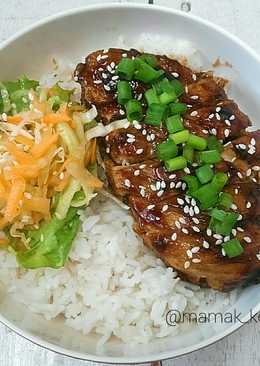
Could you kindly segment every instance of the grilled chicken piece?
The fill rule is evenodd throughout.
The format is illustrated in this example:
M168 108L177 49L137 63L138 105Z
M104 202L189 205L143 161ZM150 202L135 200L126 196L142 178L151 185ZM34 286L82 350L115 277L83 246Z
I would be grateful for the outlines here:
M245 250L241 256L231 259L223 256L219 247L224 238L213 234L208 229L209 216L200 211L195 200L185 196L185 183L180 179L184 174L188 174L190 170L168 173L156 158L156 145L166 139L167 133L164 128L159 128L136 122L128 128L114 131L99 141L104 158L107 177L113 192L117 197L128 204L135 219L134 229L143 239L145 244L151 248L167 264L177 269L181 277L194 283L220 290L226 290L253 278L260 272L260 254L259 213L260 209L258 180L259 170L260 132L248 133L243 132L250 124L248 117L240 111L236 103L228 99L224 90L226 80L214 78L211 73L195 73L187 67L165 56L156 56L160 68L164 69L168 78L178 78L185 86L186 93L181 97L181 101L187 103L189 108L184 117L184 123L187 129L199 135L206 137L211 134L215 135L226 143L223 155L223 161L214 168L217 170L226 171L230 176L229 184L225 187L226 191L232 193L234 200L233 210L240 213L238 227L233 231L233 235L239 238ZM82 87L82 102L96 105L99 120L106 124L115 119L124 119L124 112L116 102L116 87L117 79L115 68L122 57L134 57L140 53L134 50L111 49L107 51L97 51L88 56L85 63L78 65L75 73ZM147 86L135 81L133 87L135 97L145 102L143 94ZM190 173L195 169L191 168Z

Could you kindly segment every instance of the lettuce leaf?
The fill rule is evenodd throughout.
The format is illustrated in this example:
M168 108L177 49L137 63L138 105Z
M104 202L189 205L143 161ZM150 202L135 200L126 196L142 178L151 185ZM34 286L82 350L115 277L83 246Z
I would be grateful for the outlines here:
M30 249L17 253L17 259L20 265L26 268L33 269L46 267L57 268L63 267L66 261L74 239L78 230L80 221L77 213L77 209L73 208L70 208L66 216L63 220L60 220L55 216L48 222L43 223L41 227L37 230L32 230L27 233L26 237L30 239Z

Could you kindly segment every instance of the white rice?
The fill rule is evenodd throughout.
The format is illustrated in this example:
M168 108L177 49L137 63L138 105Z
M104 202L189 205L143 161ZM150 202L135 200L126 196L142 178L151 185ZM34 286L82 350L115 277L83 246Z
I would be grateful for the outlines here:
M181 332L185 325L168 326L166 322L166 314L171 309L175 309L181 313L191 311L198 312L210 304L210 308L220 309L230 304L231 294L218 294L211 290L203 290L198 287L181 281L174 270L165 266L150 250L146 248L134 232L132 228L133 220L128 212L117 205L111 199L97 197L92 203L90 207L80 213L81 227L73 246L69 260L63 269L57 270L50 269L26 270L19 268L12 254L0 251L0 279L17 301L26 305L30 311L40 314L49 320L63 314L65 323L75 329L81 331L85 334L92 332L102 335L102 343L109 339L111 335L115 335L124 342L131 343L147 343L153 339L177 334Z

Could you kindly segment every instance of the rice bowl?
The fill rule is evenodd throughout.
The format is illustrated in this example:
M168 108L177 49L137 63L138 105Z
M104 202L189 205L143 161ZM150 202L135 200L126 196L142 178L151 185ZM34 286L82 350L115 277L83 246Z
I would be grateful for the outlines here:
M209 290L202 290L195 286L182 282L174 271L166 268L164 264L145 248L132 230L132 219L124 210L108 199L98 196L94 200L87 212L82 212L80 216L82 227L74 243L69 262L63 269L57 271L49 270L39 270L32 272L18 271L15 263L9 254L1 255L1 276L14 298L29 306L31 311L43 315L48 319L52 319L60 315L64 316L66 324L86 334L93 331L101 336L97 346L97 353L106 353L106 343L112 334L127 343L147 343L156 338L160 338L168 335L175 336L187 330L186 325L168 326L165 322L165 317L168 310L175 307L180 311L201 311L213 307L221 311L228 309L236 300L237 292L221 295ZM79 282L75 280L75 275L81 273L82 277ZM106 258L101 257L96 250L96 244L103 256L107 253ZM109 226L111 215L115 215L115 219ZM136 321L137 326L133 328L129 325ZM116 311L115 316L111 317L112 310ZM119 240L124 236L130 240ZM120 233L113 237L114 232ZM47 281L52 284L46 286ZM27 291L33 287L34 291Z

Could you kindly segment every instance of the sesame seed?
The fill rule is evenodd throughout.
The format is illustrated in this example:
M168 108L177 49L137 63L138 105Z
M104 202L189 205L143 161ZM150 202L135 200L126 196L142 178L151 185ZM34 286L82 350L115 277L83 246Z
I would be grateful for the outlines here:
M222 242L222 239L217 239L219 240L216 240L215 244L218 245L222 244L223 240Z
M252 239L250 237L246 236L242 239L246 242L249 243L253 242L252 241Z
M94 84L101 84L103 82L100 80L94 80Z
M190 198L187 196L185 196L185 200L189 205L190 203Z
M192 217L192 221L196 224L199 224L199 219L195 217L193 219Z
M237 189L236 187L234 191L236 195L239 193L238 187Z
M237 230L241 232L244 232L244 229L240 227L237 227Z
M140 170L135 170L134 172L134 176L139 176L140 174Z
M196 74L193 73L192 76L192 78L195 82L197 79L197 78Z
M226 256L226 253L223 247L222 250L222 255L225 256Z
M230 236L229 235L224 237L224 242L226 242L230 240Z
M190 174L191 173L189 168L187 166L186 168L185 166L184 171L186 174Z
M239 214L237 221L241 221L243 217L241 216L243 215Z
M109 85L104 85L104 88L106 91L110 91L111 89Z
M255 146L256 145L256 141L255 138L252 138L250 142L251 145Z
M105 79L107 79L108 75L107 74L103 72L102 74L102 78Z
M198 252L199 252L200 248L199 246L195 246L197 247L193 247L191 250L192 253L194 254Z
M177 238L177 234L175 233L173 233L171 237L171 238L174 242Z
M179 73L175 72L172 72L172 76L176 78L180 77L179 76Z
M235 236L236 236L237 232L237 230L233 228L232 231L232 235Z
M126 187L131 187L131 184L129 179L125 179L124 184Z
M212 232L211 229L207 228L209 229L206 230L207 236L212 236Z
M189 209L190 209L188 205L185 205L184 209L184 213L187 214L189 213Z
M214 234L213 237L217 239L222 239L222 235L218 234Z
M195 214L199 214L200 212L199 207L197 206L195 206L194 209Z
M220 122L221 118L220 115L217 113L215 115L217 120L219 120Z
M146 189L142 188L140 190L140 195L143 197L145 197L145 190Z
M217 135L217 132L215 128L213 128L212 127L211 132L213 135Z
M181 187L182 186L182 182L177 182L176 187L177 189Z
M231 125L230 121L229 120L225 120L225 124L230 127Z
M193 95L189 98L193 100L198 100L199 98L199 96L197 95Z
M155 206L154 204L150 204L152 205L148 205L147 208L149 210L153 209Z
M190 262L189 261L185 261L184 265L184 269L188 269L190 266ZM260 260L260 259L259 258L259 260Z
M232 211L233 210L237 210L237 206L233 203L231 206Z
M179 222L183 223L181 224L186 224L186 222L185 218L181 217L179 218Z
M229 129L225 129L224 132L225 137L228 137L230 133L230 130Z
M161 186L163 189L166 188L166 184L165 181L162 181L161 184Z
M190 207L189 210L189 214L191 217L194 216L194 211L193 207Z
M260 260L260 253L259 253L257 254L256 255L257 259Z
M209 119L213 119L214 117L214 113L211 113L208 117Z
M162 207L162 212L163 212L167 211L169 206L166 204Z
M191 257L192 259L193 255L192 251L188 249L186 252L187 255L190 259Z
M229 119L230 121L235 120L235 115L231 115Z
M254 166L253 165L252 170L256 171L260 171L260 166Z
M237 172L237 176L241 179L243 179L243 174L242 176L241 172Z
M123 58L124 56L124 58L128 56L127 53L123 53L122 56Z
M252 205L250 201L249 200L246 204L246 208L248 209L251 208Z
M142 154L144 150L141 148L136 150L136 154L140 155L141 154Z
M146 166L146 164L141 164L139 167L140 169L144 169Z
M181 229L181 225L179 221L177 220L176 219L175 224L178 229Z
M196 226L192 226L192 229L196 232L200 232L200 229Z
M202 131L204 134L208 134L208 130L203 129Z
M195 263L199 263L202 261L198 258L195 258L191 260L193 261L191 262Z
M120 109L119 112L120 115L124 115L125 114L124 110ZM134 128L135 126L133 122Z
M181 184L183 185L181 186L183 191L185 191L186 187L186 183L185 182Z
M198 113L197 111L192 111L190 114L190 116L195 117L199 114Z
M155 140L155 134L152 133L150 136L152 142L153 141Z
M162 190L161 190L157 192L157 196L160 197L163 195L164 191Z
M170 187L171 189L175 188L175 183L174 182L170 182Z
M156 189L159 190L161 189L161 183L162 182L158 181L156 183Z
M191 200L191 205L195 207L196 205L196 201L193 197Z
M253 155L255 152L256 151L254 146L250 146L249 151L248 149L248 154Z
M181 229L183 233L188 235L189 233L189 231L185 228L183 228Z
M177 203L181 205L184 205L184 200L180 198L177 198Z
M142 136L143 134L145 136L147 133L148 132L144 129L142 132Z
M216 107L216 112L220 112L221 111L221 107L217 106L219 107Z
M171 174L169 177L169 179L173 179L176 178L176 174Z
M207 249L208 249L210 245L209 244L208 242L204 240L203 243L203 247Z

